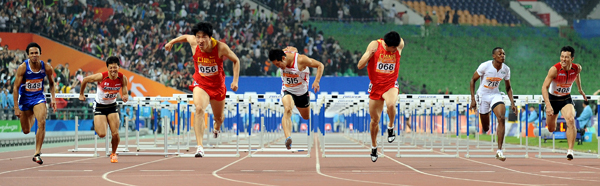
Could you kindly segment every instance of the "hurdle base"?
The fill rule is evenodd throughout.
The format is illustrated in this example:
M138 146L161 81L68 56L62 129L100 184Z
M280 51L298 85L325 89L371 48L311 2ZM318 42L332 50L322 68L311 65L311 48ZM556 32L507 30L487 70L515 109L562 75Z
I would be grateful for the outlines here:
M100 155L94 154L41 154L40 157L63 157L67 158L72 157L97 157Z
M456 158L459 156L455 155L445 155L427 154L408 154L400 155L402 154L397 154L396 157L399 158Z
M369 153L370 151L370 149L367 149L363 147L362 149L324 149L323 152L365 152Z
M542 159L546 158L551 159L566 159L566 155L545 155L539 156L541 155L537 155L534 157ZM574 158L575 159L600 159L600 155L589 155L579 156L575 155Z
M368 154L369 151L368 150L364 150L365 154L330 154L322 155L323 158L369 158L371 157L370 154ZM379 158L385 157L385 155L380 155Z
M253 154L248 156L252 157L256 157L261 158L261 157L272 158L307 158L311 156L308 154Z
M489 155L465 155L466 158L495 158L495 154L491 154ZM505 155L506 158L529 158L529 156L525 155ZM566 156L565 157L566 159Z
M443 149L445 150L440 150L440 152L458 152L456 151L461 152L493 152L493 150L491 149L467 149L469 150L465 149Z
M433 152L433 149L387 149L386 147L385 152Z
M236 158L241 156L238 154L205 154L203 157L203 158L205 157L209 158L216 157L218 158L221 157ZM196 154L176 154L177 157L184 158L196 158L195 155Z
M106 151L105 148L96 148L98 149L90 148L79 148L77 149L68 149L68 151L73 152L87 152L102 151ZM129 150L130 149L122 148L118 148L117 151L124 152L128 152ZM109 151L112 151L112 149L109 149Z
M172 155L176 155L179 154L175 152L171 153L167 153L161 152L162 153L156 152L118 152L115 154L119 155L128 156L163 156Z

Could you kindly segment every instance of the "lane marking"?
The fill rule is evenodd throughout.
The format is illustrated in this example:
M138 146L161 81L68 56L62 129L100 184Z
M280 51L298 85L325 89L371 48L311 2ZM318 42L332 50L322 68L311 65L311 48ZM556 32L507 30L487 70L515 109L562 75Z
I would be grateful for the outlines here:
M0 175L8 173L21 171L34 169L39 168L48 167L50 166L64 164L76 162L87 160L95 159L97 158L87 158L85 159L75 160L71 161L58 163L46 165L37 166L33 167L20 169L7 171L1 172L0 171ZM34 164L34 162L31 163Z
M440 172L455 173L492 173L496 171L442 171Z
M153 161L148 162L139 164L138 165L134 165L132 166L119 169L107 172L102 175L102 178L107 181L113 183L122 185L133 186L133 185L125 183L115 181L108 178L107 176L112 173L128 169L133 168L144 165L149 164L166 160L171 159L174 157L169 157L171 158L166 158L160 159Z
M195 170L141 170L139 171L146 172L191 172Z
M219 176L217 173L222 170L224 170L224 169L249 157L249 155L247 155L225 166L212 172L212 175L220 179L221 179L234 182L249 184L255 185L268 186L272 186L272 185L257 183L243 181L231 179ZM255 170L249 170L246 172L252 172ZM253 152L253 154L256 154L258 152ZM242 171L244 171L243 169Z

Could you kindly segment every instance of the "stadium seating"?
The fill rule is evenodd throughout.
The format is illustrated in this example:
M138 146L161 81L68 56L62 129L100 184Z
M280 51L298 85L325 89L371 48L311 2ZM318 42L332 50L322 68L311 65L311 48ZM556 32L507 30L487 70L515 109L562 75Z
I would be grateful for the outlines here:
M483 0L407 0L402 2L404 3L424 16L428 12L431 17L432 15L432 11L436 11L438 17L439 23L442 23L445 17L445 12L450 11L450 21L454 15L459 15L459 24L474 25L474 26L481 25L504 26L516 26L521 24L520 20L519 20L501 5L495 1Z

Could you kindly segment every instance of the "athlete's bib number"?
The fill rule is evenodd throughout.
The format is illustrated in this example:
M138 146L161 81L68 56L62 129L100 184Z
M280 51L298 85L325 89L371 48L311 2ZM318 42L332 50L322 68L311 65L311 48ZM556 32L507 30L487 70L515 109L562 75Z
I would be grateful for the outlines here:
M488 77L486 79L487 81L484 85L484 87L490 89L494 89L498 87L502 78L494 77Z
M115 99L117 96L117 94L106 94L104 98L105 99Z
M390 73L394 72L395 68L395 63L378 62L377 65L376 71L378 72L385 73Z
M299 84L299 80L296 78L285 78L286 80L286 84L292 85L295 84Z
M43 80L41 79L32 79L30 80L26 80L25 87L26 91L30 92L34 92L41 91L42 89L42 84Z
M370 83L368 88L368 92L371 92L372 88L373 85Z
M571 86L569 85L561 84L560 83L554 91L554 94L561 95L566 95L570 93L571 91Z
M217 65L209 66L198 65L198 72L203 76L209 76L216 75L218 71L218 69Z

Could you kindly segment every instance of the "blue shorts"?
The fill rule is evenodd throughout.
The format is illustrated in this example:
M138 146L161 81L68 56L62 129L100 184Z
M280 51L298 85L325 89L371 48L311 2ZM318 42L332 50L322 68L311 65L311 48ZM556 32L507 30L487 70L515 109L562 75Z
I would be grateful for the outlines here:
M42 94L41 96L29 97L21 97L20 96L18 105L20 110L23 111L32 110L35 105L42 103L46 103L46 100L44 95Z

